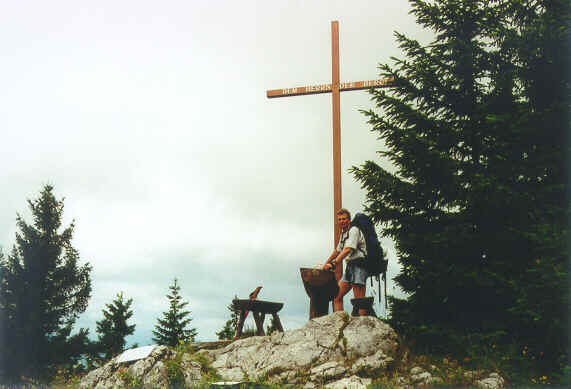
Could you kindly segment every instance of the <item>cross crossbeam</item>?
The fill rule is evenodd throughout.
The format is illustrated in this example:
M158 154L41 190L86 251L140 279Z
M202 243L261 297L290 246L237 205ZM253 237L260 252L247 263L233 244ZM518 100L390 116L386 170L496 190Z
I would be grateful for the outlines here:
M302 95L316 94L331 93L332 89L332 84L321 84L319 85L312 85L299 87L280 89L269 90L266 92L268 98L286 97ZM341 92L345 91L362 90L374 88L387 87L392 86L393 80L391 79L375 79L377 80L372 80L349 82L339 83L339 91Z

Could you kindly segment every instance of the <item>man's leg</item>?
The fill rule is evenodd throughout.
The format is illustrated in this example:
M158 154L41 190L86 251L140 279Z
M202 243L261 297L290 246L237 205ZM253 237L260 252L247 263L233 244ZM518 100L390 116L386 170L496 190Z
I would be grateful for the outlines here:
M354 294L354 298L361 298L365 297L366 291L366 285L352 284L353 294ZM364 309L360 309L358 310L359 316L365 316L366 314L366 310Z
M339 291L333 302L333 311L335 312L339 311L343 311L343 302L342 300L344 296L348 293L351 288L350 284L346 283L342 281L339 281L338 285L339 287Z

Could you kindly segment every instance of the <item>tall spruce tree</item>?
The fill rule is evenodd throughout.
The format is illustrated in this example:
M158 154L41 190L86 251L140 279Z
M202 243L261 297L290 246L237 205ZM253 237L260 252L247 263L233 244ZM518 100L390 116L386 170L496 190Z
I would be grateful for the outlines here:
M176 346L181 342L193 341L198 331L194 328L186 329L192 320L190 317L190 311L183 310L189 303L181 299L180 292L180 287L175 277L173 284L169 288L172 293L166 296L170 302L169 311L163 313L163 318L157 319L157 323L153 332L154 336L153 341L160 345Z
M394 239L402 272L394 278L408 295L407 299L391 299L391 321L402 333L414 337L418 345L464 349L470 340L527 345L529 350L552 361L565 353L568 343L567 225L569 214L568 160L569 50L569 1L466 1L438 0L429 2L417 0L410 2L418 23L435 32L435 41L425 46L399 33L395 36L407 59L393 58L394 65L380 65L381 76L395 78L395 88L371 91L379 111L372 110L365 112L369 122L382 139L385 149L379 154L391 161L396 170L386 170L370 160L351 170L367 192L366 208L386 235Z
M127 321L132 317L133 312L130 308L134 299L125 300L122 292L115 297L111 304L106 304L106 308L102 311L104 318L100 321L95 322L97 326L98 340L97 347L99 352L104 354L104 358L108 359L118 354L124 350L126 345L126 337L134 333L135 329L135 324L128 326Z
M234 338L239 320L240 314L240 308L237 301L238 299L237 295L235 295L231 303L227 307L231 314L230 320L227 320L223 329L216 333L219 340L230 340Z
M3 322L3 348L1 352L5 357L3 371L6 381L23 376L38 378L45 377L52 366L77 361L82 353L87 351L88 342L86 329L81 329L76 335L71 335L74 324L79 314L85 311L91 293L90 264L79 265L79 254L71 242L74 230L74 221L68 227L62 228L62 220L64 205L63 200L56 200L52 186L46 184L37 200L28 201L34 223L28 224L21 216L17 215L17 225L20 231L16 233L16 242L10 255L0 258L0 316Z

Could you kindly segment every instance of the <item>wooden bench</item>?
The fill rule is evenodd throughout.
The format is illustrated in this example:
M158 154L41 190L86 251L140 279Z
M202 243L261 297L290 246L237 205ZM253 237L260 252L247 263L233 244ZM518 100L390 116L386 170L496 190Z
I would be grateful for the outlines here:
M237 303L240 309L240 317L236 332L235 338L241 337L242 333L247 311L251 311L253 315L256 324L257 332L256 334L261 336L265 335L263 326L266 314L271 314L277 328L280 332L284 331L277 312L281 310L284 304L283 303L246 299L239 299L237 300L233 300L233 303Z
M377 317L373 309L374 297L365 297L363 298L354 298L350 300L352 305L353 305L352 316L359 316L358 310L363 308L366 312L365 315L370 316Z

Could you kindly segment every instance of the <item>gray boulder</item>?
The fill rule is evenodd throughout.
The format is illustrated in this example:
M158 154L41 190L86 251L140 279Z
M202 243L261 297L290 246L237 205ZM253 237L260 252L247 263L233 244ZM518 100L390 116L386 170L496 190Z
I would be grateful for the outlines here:
M373 380L369 378L365 378L354 376L350 376L350 377L339 380L326 385L325 388L328 389L357 389L366 388Z
M305 326L299 329L283 333L275 333L270 336L257 336L236 341L221 349L202 351L213 361L212 365L223 378L231 381L252 380L265 376L269 381L300 384L304 384L308 387L328 385L332 387L341 386L350 381L344 381L337 385L340 380L351 378L351 387L366 387L365 382L358 377L367 377L386 369L395 360L398 347L397 334L388 325L373 317L352 317L343 312L338 312L330 315L310 320Z
M502 389L504 386L505 382L503 378L497 373L493 372L495 373L488 374L490 375L486 378L481 380L476 381L476 386L477 386L482 389Z
M428 385L441 383L443 380L438 377L434 377L431 373L426 371L422 368L417 366L412 368L409 373L410 375L409 379L410 383L416 386L428 386Z
M103 366L90 372L80 382L79 389L122 389L127 387L148 388L157 388L166 387L168 382L167 379L168 374L166 361L176 358L176 352L172 349L165 346L157 346L148 357L131 363L118 363L115 358L110 361ZM201 364L191 359L190 354L183 354L180 362L186 386L190 386L197 383L201 378Z

